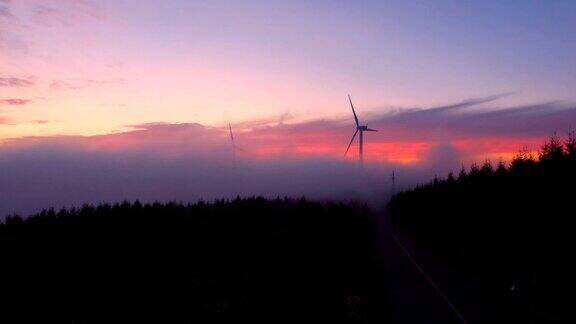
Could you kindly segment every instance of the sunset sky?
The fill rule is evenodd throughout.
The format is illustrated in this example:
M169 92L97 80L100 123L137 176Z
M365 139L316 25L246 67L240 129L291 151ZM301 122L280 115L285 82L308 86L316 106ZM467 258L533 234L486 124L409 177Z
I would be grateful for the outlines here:
M576 122L576 1L307 1L71 0L0 0L0 151L6 160L18 152L50 152L57 150L95 154L119 154L141 152L168 159L194 154L208 158L229 150L227 124L232 123L244 159L344 159L343 153L355 128L346 95L351 94L361 120L381 132L366 134L366 159L371 163L421 165L449 158L455 163L509 158L521 147L537 148L544 138L555 132L565 134ZM348 162L355 160L358 147L353 147Z

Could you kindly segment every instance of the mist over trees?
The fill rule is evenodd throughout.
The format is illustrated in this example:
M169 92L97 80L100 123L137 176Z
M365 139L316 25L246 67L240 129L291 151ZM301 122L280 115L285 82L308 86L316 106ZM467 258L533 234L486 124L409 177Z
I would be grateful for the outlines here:
M572 262L576 240L573 202L576 182L576 135L572 132L564 139L554 135L535 154L523 149L508 165L501 161L494 165L488 161L480 165L474 164L467 169L463 167L458 174L450 173L446 178L433 180L429 183L400 193L393 197L388 206L391 222L396 229L415 244L416 250L432 254L440 262L485 284L485 294L503 306L502 319L512 322L566 322L570 311L568 292L575 288Z

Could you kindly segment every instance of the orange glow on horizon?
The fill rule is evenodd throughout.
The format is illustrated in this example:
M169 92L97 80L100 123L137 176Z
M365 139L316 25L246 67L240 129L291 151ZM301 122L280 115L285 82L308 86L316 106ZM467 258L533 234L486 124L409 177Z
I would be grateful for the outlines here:
M226 155L230 147L228 130L194 124L149 124L135 127L128 131L91 136L62 136L25 138L8 141L12 147L31 145L42 145L43 140L63 146L93 152L103 152L118 153L131 151L154 152L164 158L177 158L177 156L195 154L209 156L213 154ZM495 163L499 160L509 161L524 147L535 150L544 142L545 138L539 137L503 137L492 136L455 138L445 143L433 138L429 139L403 139L405 134L401 131L398 135L392 132L375 134L366 139L364 153L366 163L394 163L410 165L428 162L431 154L436 158L445 153L434 150L443 147L451 148L455 152L452 158L456 158L465 164L489 160ZM236 130L236 144L243 149L237 156L247 159L290 158L304 159L311 158L326 158L351 161L358 160L358 141L354 141L347 156L343 155L349 139L344 130L336 128L319 128L314 124L289 124L252 128L240 128Z

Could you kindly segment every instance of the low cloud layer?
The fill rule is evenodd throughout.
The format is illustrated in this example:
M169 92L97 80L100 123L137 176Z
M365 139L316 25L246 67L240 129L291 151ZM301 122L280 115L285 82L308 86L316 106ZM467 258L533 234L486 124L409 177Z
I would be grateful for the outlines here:
M151 201L212 199L239 195L292 196L307 196L319 199L356 199L369 201L376 206L384 205L392 189L390 174L395 170L397 181L395 190L426 181L436 175L443 176L450 170L458 171L462 163L509 157L525 145L536 148L552 133L568 131L576 119L576 109L568 104L548 103L517 107L483 108L483 104L497 100L499 96L464 101L457 104L425 109L403 109L373 117L363 121L380 132L366 135L366 166L362 172L357 163L357 146L353 147L349 157L342 156L354 128L353 119L319 120L301 123L263 121L232 125L238 149L234 160L227 127L211 127L194 123L175 124L161 123L134 125L130 131L96 136L70 136L28 137L5 141L0 148L0 215L16 212L26 213L45 207L59 207L125 199Z
M152 154L116 154L62 151L52 148L4 155L0 158L0 166L3 170L0 179L2 194L0 198L0 213L4 215L14 212L26 213L45 207L79 206L83 203L114 202L122 199L149 201L195 201L201 199L232 198L237 195L290 196L297 197L304 196L320 199L355 199L364 200L368 197L385 199L390 185L386 169L382 167L361 173L355 165L329 159L298 160L289 158L260 161L238 161L233 165L228 154L209 159L191 154L177 158L160 158Z

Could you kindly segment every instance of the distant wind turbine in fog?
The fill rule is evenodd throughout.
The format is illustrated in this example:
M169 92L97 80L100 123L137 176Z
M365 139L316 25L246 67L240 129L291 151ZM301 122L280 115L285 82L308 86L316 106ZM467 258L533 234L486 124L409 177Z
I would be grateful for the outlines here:
M243 151L242 149L237 146L235 140L231 125L229 122L229 131L232 148L232 151L233 163L236 164L236 150Z
M368 126L367 125L361 126L360 124L353 105L353 104L349 94L348 97L351 106L355 121L356 125L356 130L352 137L344 155L346 156L357 134L360 133L359 136L359 160L361 165L363 165L363 153L364 149L363 146L364 142L364 138L363 135L364 131L376 132L378 130L368 128Z
M232 151L233 163L236 164L236 147L234 139L234 137L231 125L229 122L229 131L231 142L232 147Z

